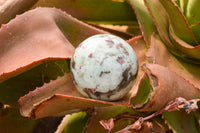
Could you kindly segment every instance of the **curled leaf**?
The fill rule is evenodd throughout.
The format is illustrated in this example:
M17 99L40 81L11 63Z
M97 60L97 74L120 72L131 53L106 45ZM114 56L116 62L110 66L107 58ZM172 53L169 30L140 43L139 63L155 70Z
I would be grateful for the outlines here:
M169 30L169 35L171 40L176 48L177 48L182 52L181 54L185 59L186 60L190 61L191 63L190 59L192 58L193 61L192 62L196 64L199 64L200 56L200 45L196 46L192 46L189 44L185 42L179 38L174 34L174 31L173 33L171 27Z
M168 69L162 66L155 64L144 64L143 67L145 73L142 78L138 86L139 89L137 95L131 97L130 102L131 106L141 111L154 111L159 110L165 106L168 102L176 98L177 97L182 97L186 99L190 99L199 98L200 96L200 89L195 87L184 79ZM140 96L144 95L143 96L143 97Z
M59 78L49 83L42 86L42 87L38 88L24 97L20 98L19 102L20 106L20 111L23 116L27 117L31 117L32 119L36 119L44 117L51 116L65 112L76 112L82 110L87 110L95 107L99 107L110 106L119 104L120 105L126 104L128 103L124 101L111 103L112 102L107 102L96 100L85 98L82 97L75 87L69 74L65 74L65 76Z
M136 36L138 37L133 37L133 38L127 41L129 43L136 53L137 58L138 60L138 64L142 64L146 62L147 62L145 54L147 51L147 47L145 41L143 40L143 36ZM143 70L142 72L141 67L139 67L139 68L136 80L133 86L131 92L130 90L130 95L137 93L137 87L136 89L137 84L140 80L139 76L140 78L143 74Z
M181 59L179 59L172 55L165 46L163 42L162 42L160 38L157 34L153 34L151 38L151 45L146 54L147 58L149 61L166 67L170 70L175 72L182 77L195 86L195 87L200 88L200 81L199 83L200 77L200 65L194 64L187 62L186 62Z

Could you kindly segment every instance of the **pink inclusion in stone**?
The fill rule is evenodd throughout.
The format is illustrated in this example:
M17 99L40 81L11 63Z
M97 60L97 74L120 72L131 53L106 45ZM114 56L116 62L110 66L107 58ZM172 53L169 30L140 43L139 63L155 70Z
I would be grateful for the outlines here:
M118 63L122 65L124 64L122 63L125 63L124 59L122 57L118 57L117 60Z
M117 45L116 47L118 50L121 46L121 49L123 44L122 45L121 43Z
M124 50L126 55L129 56L129 54L127 50L125 48Z
M129 56L129 55L128 51L124 48L122 43L118 44L116 47L117 49L122 48L123 49L125 54L128 56Z
M96 90L95 89L85 88L85 90L86 92L91 94L95 94Z
M114 42L111 40L106 40L107 44L110 48L113 46Z
M93 54L92 56L92 52L91 55L90 53L88 57L91 58L92 58Z

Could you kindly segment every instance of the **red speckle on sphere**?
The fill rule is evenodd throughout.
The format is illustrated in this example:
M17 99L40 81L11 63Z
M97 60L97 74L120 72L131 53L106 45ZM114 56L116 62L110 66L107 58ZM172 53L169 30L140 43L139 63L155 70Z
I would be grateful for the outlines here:
M88 57L91 58L92 58L93 54L91 52Z
M117 60L118 63L122 65L124 64L122 63L125 63L124 59L122 57L118 57Z
M114 43L112 40L106 40L107 44L110 48L113 47Z

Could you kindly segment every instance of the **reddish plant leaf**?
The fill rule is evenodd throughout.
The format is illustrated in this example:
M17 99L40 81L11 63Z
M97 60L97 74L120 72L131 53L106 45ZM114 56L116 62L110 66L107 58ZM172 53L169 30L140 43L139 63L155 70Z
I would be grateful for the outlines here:
M179 75L185 78L186 80L187 81L194 85L195 87L200 88L200 65L192 64L179 59L174 57L168 50L164 45L164 44L161 40L158 35L154 34L153 34L151 38L151 44L150 48L146 54L147 57L150 61L155 63L166 67L172 71L176 72Z
M25 0L1 0L0 5L0 28L2 23L3 24L7 23L10 19L14 18L17 14L20 14L32 7L38 0L27 0L29 1Z
M138 59L138 63L139 65L144 63L147 62L145 54L147 51L147 47L145 41L144 41L142 36L138 36L136 37L135 37L127 41L129 43L136 53L137 59ZM131 92L130 90L130 95L134 95L136 94L138 90L137 89L137 85L140 80L140 78L143 74L143 70L142 72L140 65L139 67L138 74L135 82L133 86Z
M57 60L61 60L67 64L65 60L70 58L73 53L75 48L72 46L77 46L80 42L92 35L100 33L108 33L101 30L95 28L77 20L63 12L57 9L51 8L39 8L30 11L18 16L7 24L2 26L0 30L0 39L1 45L0 56L0 80L2 87L1 94L7 94L6 97L0 99L3 102L16 105L17 97L23 96L29 89L29 85L33 86L31 90L37 86L41 86L41 83L46 81L41 80L39 84L32 82L27 82L28 79L24 78L23 80L19 77L22 73L27 72L37 66L46 62L54 61L55 65L57 65ZM41 74L38 74L38 72L32 73L33 77L37 77L46 76L51 74L51 72L45 74L48 75L42 75L47 68L48 63L42 66L43 68ZM9 99L10 94L14 94L16 91L14 90L19 90L15 99L10 98ZM13 89L9 84L16 80L17 88ZM58 74L57 71L51 70L54 74L51 75L58 76L63 74ZM56 67L60 68L65 69L65 65L59 65ZM6 91L6 87L2 84L5 83L10 89ZM15 76L18 80L10 78ZM56 79L49 76L50 79ZM65 72L68 68L66 66L66 70L62 71ZM23 85L20 83L28 83ZM12 101L8 100L12 99Z
M96 107L101 106L109 106L119 104L123 104L127 105L127 102L125 101L110 103L112 102L107 102L96 100L86 98L82 98L82 97L75 87L69 74L65 74L65 76L63 76L49 83L44 85L41 87L36 89L20 99L19 101L21 114L26 117L30 117L33 119L37 119L43 117L51 116L55 115L59 113L66 112L81 110L85 110Z
M123 99L122 101L110 103L111 102L106 102L85 98L80 98L82 97L75 87L72 81L70 74L65 74L65 75L47 84L45 84L41 87L37 88L33 91L21 98L20 98L19 102L20 106L20 111L23 116L27 117L31 117L34 119L55 115L63 112L76 110L76 111L81 109L85 110L87 109L96 107L101 106L122 105L128 105L128 98ZM63 95L59 95L60 94L65 94ZM62 105L66 105L67 106L62 106ZM58 94L58 95L54 95L54 94Z
M29 115L31 115L30 113L33 108L34 105L48 98L53 96L55 94L61 94L70 95L74 96L81 97L81 95L76 89L72 81L72 79L69 73L61 77L47 84L45 84L41 87L37 88L33 91L26 95L20 98L19 102L20 106L20 111L23 116L28 117L32 117Z
M75 97L70 95L66 95L56 94L55 95L49 98L45 99L39 103L35 104L33 108L30 113L31 120L32 119L36 119L45 117L50 116L52 116L65 113L64 114L72 112L75 112L83 110L89 110L95 107L103 107L108 106L119 105L120 103L105 102L103 101L96 100L85 98L79 97ZM64 105L66 106L63 106Z
M44 59L49 57L60 58L70 58L74 51L74 49L71 43L76 46L82 41L88 37L95 34L102 33L107 33L104 32L77 20L61 11L56 9L50 8L38 8L36 9L25 13L25 14L18 16L13 20L9 23L3 26L0 31L0 40L2 49L1 50L1 55L0 64L1 62L0 70L1 72L8 73L13 71L20 67L23 67L36 61ZM19 24L24 26L22 27L18 26ZM79 35L77 39L77 34Z
M136 108L141 111L154 111L162 109L168 102L178 97L182 97L186 99L192 99L199 98L200 96L200 89L195 87L184 79L168 69L162 66L155 64L144 64L143 67L145 73L138 86L139 88L137 95L131 98L131 104L133 108ZM143 88L145 87L141 85L146 84L151 84L147 87L149 88ZM142 100L140 95L144 95ZM143 90L145 92L147 92L142 94Z
M70 58L73 53L74 48L58 28L54 20L58 12L59 13L64 14L58 10L54 9L42 8L38 9L27 12L25 14L18 16L8 24L2 26L0 33L1 50L0 51L1 56L0 59L0 72L3 73L0 78L1 82L8 78L18 74L30 68L35 66L44 60L53 60L49 57L57 58L61 58L65 59ZM19 24L24 26L22 28Z
M125 99L121 101L117 102L107 102L96 100L86 98L82 98L82 97L79 93L75 87L69 74L66 74L66 75L55 80L50 82L51 83L46 84L39 88L31 92L27 95L19 99L20 107L20 111L23 116L27 117L31 117L32 119L36 119L44 117L56 115L61 113L72 112L76 112L82 110L87 110L96 107L100 107L116 105L128 105L128 99ZM60 95L63 94L65 95Z

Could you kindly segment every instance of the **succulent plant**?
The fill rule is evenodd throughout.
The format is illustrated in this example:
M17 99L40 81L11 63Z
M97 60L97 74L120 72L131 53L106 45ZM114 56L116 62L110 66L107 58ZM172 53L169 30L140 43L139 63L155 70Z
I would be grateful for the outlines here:
M200 132L200 118L198 106L200 95L200 33L199 0L91 0L33 0L29 1L25 0L8 0L0 2L0 23L1 27L0 32L0 98L0 132L16 133L47 132L86 132L90 133L97 132L153 132L165 133L169 132L186 133L196 133ZM130 69L129 64L125 65L129 58L121 58L121 56L126 57L132 53L121 48L120 56L112 56L114 65L108 65L114 70L121 69L120 78L123 78L123 73L134 68L131 74L133 78L129 75L127 82L131 79L135 82L128 92L121 99L117 99L105 96L102 101L97 95L95 85L95 90L87 87L87 92L91 92L89 98L82 96L75 86L80 86L73 71L73 66L78 68L78 64L74 52L84 46L91 46L83 44L80 48L80 43L93 35L98 36L98 34L109 36L116 35L126 40L127 48L135 51L134 58ZM105 80L110 73L106 69L102 71L95 65L94 69L91 73L101 77L96 83L100 85L100 80ZM83 53L88 63L92 59L97 60L98 58L106 60L104 55L99 55L97 59L93 52L94 48L90 48L88 53ZM120 79L113 87L114 88L124 80ZM108 40L106 46L111 46L112 41ZM53 123L54 129L48 127L49 123ZM107 52L110 48L106 47L103 52ZM90 72L87 72L89 79L90 79ZM119 87L123 90L124 86ZM70 73L72 71L74 78ZM61 123L61 117L64 117ZM76 85L72 82L75 80ZM90 63L87 65L94 65Z

